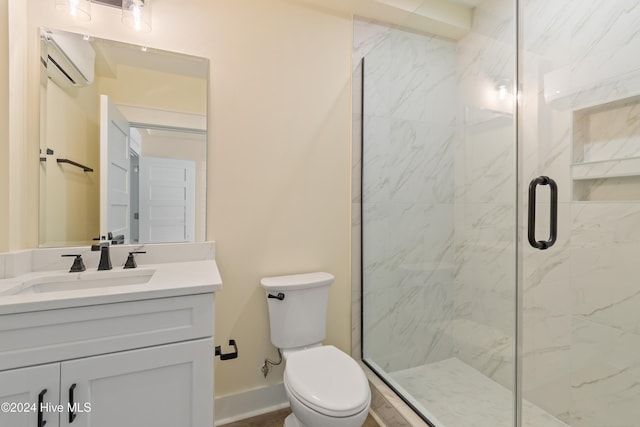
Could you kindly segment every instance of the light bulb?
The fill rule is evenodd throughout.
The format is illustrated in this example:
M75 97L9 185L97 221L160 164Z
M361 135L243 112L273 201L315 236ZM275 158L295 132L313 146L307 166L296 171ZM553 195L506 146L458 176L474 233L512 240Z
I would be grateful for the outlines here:
M63 13L67 14L72 18L78 20L82 20L87 21L91 20L90 0L56 0L56 9Z
M137 31L151 31L151 0L123 0L122 5L122 22L131 27Z

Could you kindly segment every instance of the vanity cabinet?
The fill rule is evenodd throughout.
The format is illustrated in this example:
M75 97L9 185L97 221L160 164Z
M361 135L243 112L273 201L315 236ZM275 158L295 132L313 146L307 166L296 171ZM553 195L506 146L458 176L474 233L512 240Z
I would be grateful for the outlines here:
M8 409L4 407L0 412L0 427L27 427L42 426L42 421L46 420L46 427L59 427L58 416L50 416L43 414L39 424L38 411L33 409L41 402L47 405L57 405L59 401L60 369L60 363L39 366L0 372L0 404L9 405ZM36 405L26 412L23 407L25 405Z
M118 353L62 363L60 367L61 403L65 408L74 402L81 410L85 410L85 403L90 405L86 412L78 412L72 423L67 412L61 413L59 426L85 427L116 426L120 427L159 426L173 427L177 426L196 427L213 425L212 410L213 392L209 384L213 374L213 343L211 339L195 341ZM73 402L70 401L70 391L74 385Z
M61 405L62 409L44 411L39 423L37 410L14 413L0 412L0 427L43 427L46 420L46 427L151 427L200 427L213 425L213 293L147 300L0 316L0 369L0 397L0 402L30 403L37 407L40 394L44 404L53 408ZM18 364L23 363L46 363L35 366L4 368ZM37 340L24 339L25 335Z

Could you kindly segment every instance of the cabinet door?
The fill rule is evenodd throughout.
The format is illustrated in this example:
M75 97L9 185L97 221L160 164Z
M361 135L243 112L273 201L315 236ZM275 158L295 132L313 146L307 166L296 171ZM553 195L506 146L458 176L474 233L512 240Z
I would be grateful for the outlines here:
M0 372L0 404L4 404L0 412L0 427L36 427L43 426L45 421L47 427L58 427L59 413L56 408L59 402L60 363ZM46 410L42 411L41 419L38 414L40 395L42 395L42 407ZM10 412L5 411L8 403Z
M213 427L213 339L200 340L117 353L61 363L61 402L66 409L69 403L76 406L75 417L68 413L62 414L60 418L60 426L83 427L178 427Z

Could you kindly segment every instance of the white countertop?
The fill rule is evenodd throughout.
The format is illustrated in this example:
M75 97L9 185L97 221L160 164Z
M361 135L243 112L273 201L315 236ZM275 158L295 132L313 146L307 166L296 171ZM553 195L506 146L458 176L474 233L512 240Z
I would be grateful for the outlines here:
M55 270L31 272L11 278L0 280L0 315L112 303L216 292L222 289L222 282L215 259L139 265L137 269L125 270L121 267L115 267L111 270L98 272L88 268L86 272L78 273L70 273L66 270ZM88 273L94 277L101 276L107 278L109 274L115 274L136 274L136 270L140 273L153 269L153 274L147 283L138 284L97 287L84 289L55 291L38 293L27 293L11 295L11 290L21 286L25 282L40 278L63 275L74 275L78 278Z
M8 314L92 305L157 298L162 298L215 292L222 289L222 281L215 260L182 262L160 264L151 264L137 267L141 270L156 270L148 282L140 284L48 292L11 295L1 295L4 292L17 286L20 287L23 282L54 274L66 274L79 276L85 273L69 273L65 271L50 271L30 273L11 279L0 280L0 314ZM106 276L110 273L122 270L122 266L111 270L99 272Z

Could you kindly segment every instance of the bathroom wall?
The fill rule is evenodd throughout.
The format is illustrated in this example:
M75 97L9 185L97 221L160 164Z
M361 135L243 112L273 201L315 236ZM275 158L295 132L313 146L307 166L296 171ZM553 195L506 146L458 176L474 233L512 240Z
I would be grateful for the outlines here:
M233 362L218 364L218 380L229 391L281 382L281 368L275 369L265 382L259 369L266 355L274 359L277 355L269 340L265 293L259 286L259 278L266 276L320 270L329 271L337 277L329 298L327 341L350 352L350 130L352 22L349 18L322 13L291 2L257 0L249 2L226 1L218 4L212 14L215 31L211 39L216 52L213 62L213 109L215 140L211 152L210 180L215 184L209 211L212 226L207 230L219 245L218 257L220 268L229 292L221 293L217 304L220 341L236 337L246 358L244 364L235 368Z
M329 301L327 342L350 352L350 132L352 21L350 17L328 13L288 0L208 1L158 2L154 4L153 32L139 35L121 26L119 10L94 4L92 22L84 24L72 23L56 12L53 3L46 0L33 0L39 18L30 21L28 30L17 27L17 34L29 35L27 44L31 52L37 52L37 26L41 25L210 58L208 177L207 237L217 242L217 260L224 282L224 290L216 296L216 342L224 345L229 338L236 338L240 349L240 359L216 363L216 395L221 396L256 389L282 382L281 369L275 369L266 381L259 370L264 358L277 356L270 343L265 295L259 285L259 279L264 276L318 270L329 271L337 277ZM26 195L34 210L21 209L24 220L33 230L37 230L38 135L21 122L15 122L16 133L26 133L13 144L24 144L35 167L16 170L15 178L34 185ZM37 122L37 57L29 57L27 98L30 123ZM24 233L9 250L37 246L37 234ZM23 0L10 0L19 13L26 13Z
M8 61L9 57L8 50L8 7L7 0L0 0L0 200L5 202L0 203L0 252L6 252L9 248L9 208L8 204L9 196L9 169L8 165L9 155L9 131L8 127L9 119L9 103L8 82L9 66Z
M364 88L363 225L364 325L365 355L387 371L395 371L451 357L453 352L453 287L454 149L456 88L455 83L455 41L355 20L356 45L364 59Z
M8 231L4 237L7 242L6 246L9 251L24 248L30 242L37 243L37 221L36 217L38 210L38 163L29 156L29 152L37 154L36 143L38 126L29 126L26 118L27 104L26 88L28 79L26 63L27 59L24 35L26 31L26 2L7 0L8 12L6 26L8 34L9 56L7 81L8 87L8 136L6 172L9 180L6 203L8 214ZM34 74L29 75L33 78Z

